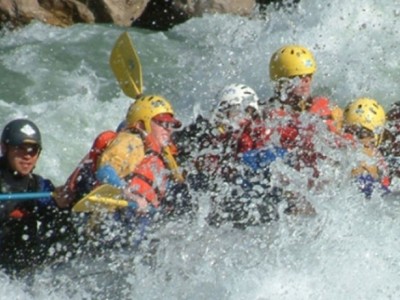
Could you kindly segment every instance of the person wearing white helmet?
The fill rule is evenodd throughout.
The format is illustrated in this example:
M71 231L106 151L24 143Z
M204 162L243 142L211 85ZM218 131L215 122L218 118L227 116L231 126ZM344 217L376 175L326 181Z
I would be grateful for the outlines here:
M228 222L237 227L244 227L264 223L276 218L275 211L265 207L265 205L253 203L253 200L260 200L249 196L250 190L244 183L246 175L242 172L243 166L241 160L243 153L261 146L268 142L269 135L258 113L258 97L255 91L247 85L241 84L229 84L220 90L216 96L216 106L211 112L210 120L199 115L194 122L176 133L174 138L180 151L178 157L182 160L181 164L187 171L187 179L193 189L213 193L211 207L207 220L210 225L217 226ZM224 186L229 186L229 191L221 190ZM249 206L255 209L249 210Z
M242 84L230 84L219 91L217 95L217 99L218 103L215 109L215 121L218 122L218 121L231 123L232 119L240 118L238 121L246 117L246 114L252 117L257 116L258 112L258 103L259 99L256 93L253 89L246 85Z
M213 120L221 132L232 130L235 131L234 135L237 143L236 148L236 154L243 153L252 149L259 148L268 142L270 136L269 132L261 118L258 105L259 98L255 91L249 86L242 84L230 84L220 90L216 97L218 102L213 114Z
M191 161L196 161L196 166L200 168L207 167L214 168L214 165L224 154L236 158L238 154L246 151L254 147L254 143L259 141L263 136L261 132L257 132L257 138L251 137L251 125L256 119L260 120L258 112L258 97L255 91L247 85L241 84L229 84L220 90L216 95L216 103L215 108L211 110L211 117L207 118L201 115L196 116L195 121L179 130L174 133L173 138L179 149L180 153L179 158L183 163ZM202 156L199 160L198 153L205 149L209 150L213 149L218 151L219 155L209 155L207 160ZM210 166L206 166L209 162Z

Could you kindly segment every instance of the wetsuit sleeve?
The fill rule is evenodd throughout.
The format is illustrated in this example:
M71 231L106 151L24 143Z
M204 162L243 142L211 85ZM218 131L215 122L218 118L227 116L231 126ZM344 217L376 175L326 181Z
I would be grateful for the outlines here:
M40 176L38 176L39 184L39 188L38 192L53 192L55 188L53 184L49 179L45 179ZM39 198L37 201L40 207L41 206L56 206L56 204L53 198L51 197L45 197L43 198Z

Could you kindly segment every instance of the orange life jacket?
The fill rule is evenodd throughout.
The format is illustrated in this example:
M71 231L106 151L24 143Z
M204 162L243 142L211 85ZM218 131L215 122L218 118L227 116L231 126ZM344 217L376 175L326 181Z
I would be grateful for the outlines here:
M171 172L168 167L168 165L162 154L163 149L159 145L152 137L148 136L144 138L145 151L145 155L141 162L137 166L132 173L128 176L129 180L130 191L135 194L145 198L150 203L155 207L158 207L165 195L168 181L171 176Z

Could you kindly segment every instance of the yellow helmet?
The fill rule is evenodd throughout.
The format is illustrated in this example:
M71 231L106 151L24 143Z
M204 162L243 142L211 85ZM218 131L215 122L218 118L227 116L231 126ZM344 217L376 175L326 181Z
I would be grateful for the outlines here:
M141 120L144 124L144 128L147 133L151 133L151 121L154 117L159 116L163 119L159 121L174 123L174 127L178 127L182 124L178 120L174 118L174 112L172 107L170 103L164 98L160 96L156 95L152 95L148 96L143 96L138 99L129 107L126 118L126 127L131 128L138 124Z
M313 54L306 48L302 46L296 45L286 45L277 50L271 57L269 66L270 76L271 80L275 81L281 78L289 78L295 76L307 75L314 74L317 68L315 60Z
M359 98L347 105L344 111L344 125L358 125L370 130L375 133L375 136L378 144L380 143L383 131L384 126L386 121L386 114L383 108L376 100L369 98Z

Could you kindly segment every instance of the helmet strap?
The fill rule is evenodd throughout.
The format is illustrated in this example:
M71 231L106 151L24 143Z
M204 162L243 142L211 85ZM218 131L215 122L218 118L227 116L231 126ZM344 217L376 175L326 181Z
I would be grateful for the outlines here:
M144 123L141 121L129 127L127 127L123 130L135 134L139 134L143 136L147 136L148 134L148 133L145 129Z

